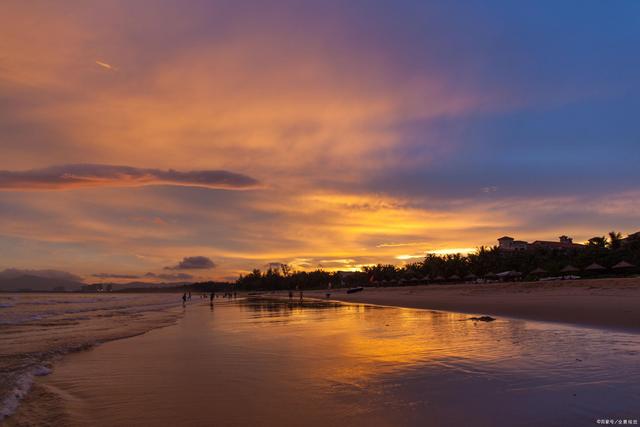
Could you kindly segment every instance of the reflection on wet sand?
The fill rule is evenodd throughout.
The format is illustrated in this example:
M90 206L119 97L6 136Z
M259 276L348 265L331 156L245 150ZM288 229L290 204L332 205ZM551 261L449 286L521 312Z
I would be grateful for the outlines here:
M469 315L307 300L297 301L252 298L218 303L186 306L185 317L175 326L158 330L133 339L117 341L65 359L50 377L39 380L39 390L46 388L49 398L34 398L24 404L21 417L49 402L52 414L64 414L65 422L72 425L161 424L189 423L199 425L263 425L443 425L447 424L518 425L518 417L532 424L580 424L607 413L631 416L640 395L639 337L635 335L503 319L488 323L471 321ZM207 408L193 411L184 408Z

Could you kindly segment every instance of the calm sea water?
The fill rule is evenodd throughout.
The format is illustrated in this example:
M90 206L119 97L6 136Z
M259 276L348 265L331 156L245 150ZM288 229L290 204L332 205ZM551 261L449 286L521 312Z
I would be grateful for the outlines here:
M138 331L151 328L145 317L151 313L163 316L183 314L175 325L70 354L53 364L53 374L37 378L16 414L5 421L10 425L373 425L487 425L591 425L599 419L640 419L640 335L505 319L487 323L470 321L468 315L326 302L294 302L252 299L235 301L217 300L214 309L197 299L183 307L143 312L138 318L144 327L136 326L138 319L128 323ZM163 297L145 295L121 304L125 307L175 304ZM15 346L13 339L3 334L3 341ZM114 326L103 324L105 331Z

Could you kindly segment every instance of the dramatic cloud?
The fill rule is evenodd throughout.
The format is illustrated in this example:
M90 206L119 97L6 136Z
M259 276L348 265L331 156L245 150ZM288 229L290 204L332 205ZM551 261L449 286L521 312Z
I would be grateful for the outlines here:
M219 265L203 272L215 279L230 278L275 261L300 269L355 269L371 263L411 262L427 252L444 253L495 244L495 238L508 233L524 240L551 239L565 233L580 241L616 228L624 234L637 231L640 208L639 128L637 114L640 109L640 56L634 54L640 41L640 2L584 0L578 10L571 2L435 1L356 2L287 0L195 1L186 6L178 0L33 2L3 1L0 16L0 197L0 261L23 268L55 266L87 276L102 271L139 275L142 282L174 278L144 277L146 272L183 273L175 254L206 254ZM257 191L212 191L208 188L232 190L261 189Z
M166 270L173 270L206 269L211 269L216 266L214 262L209 258L204 256L193 256L191 257L186 257L176 265L174 266L165 267Z
M251 177L222 170L179 171L171 170L148 169L124 166L97 164L71 164L23 171L14 171L0 170L0 190L57 190L88 187L131 187L153 185L166 185L200 187L213 189L240 190L256 188L259 183Z

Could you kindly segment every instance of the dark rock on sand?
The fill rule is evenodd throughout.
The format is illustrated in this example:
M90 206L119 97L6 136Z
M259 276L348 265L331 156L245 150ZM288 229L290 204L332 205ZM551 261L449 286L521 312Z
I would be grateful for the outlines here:
M480 321L487 322L495 321L496 319L489 316L482 316L480 317L472 317L466 320Z

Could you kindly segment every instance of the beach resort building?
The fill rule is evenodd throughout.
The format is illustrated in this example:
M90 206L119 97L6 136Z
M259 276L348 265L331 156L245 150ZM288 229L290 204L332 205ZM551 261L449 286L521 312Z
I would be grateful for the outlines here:
M565 235L560 236L558 241L549 241L537 240L532 243L529 243L525 241L517 240L509 236L505 236L498 239L498 249L502 251L509 252L523 251L536 248L568 250L569 249L578 249L583 247L584 245L573 242L572 238Z
M555 249L559 249L563 250L570 249L578 249L583 247L584 245L573 242L572 238L565 235L559 236L559 241L535 241L530 245L536 248Z
M499 243L498 247L500 250L510 252L527 250L529 245L526 241L516 240L513 238L508 236L504 236L498 239L497 239Z

